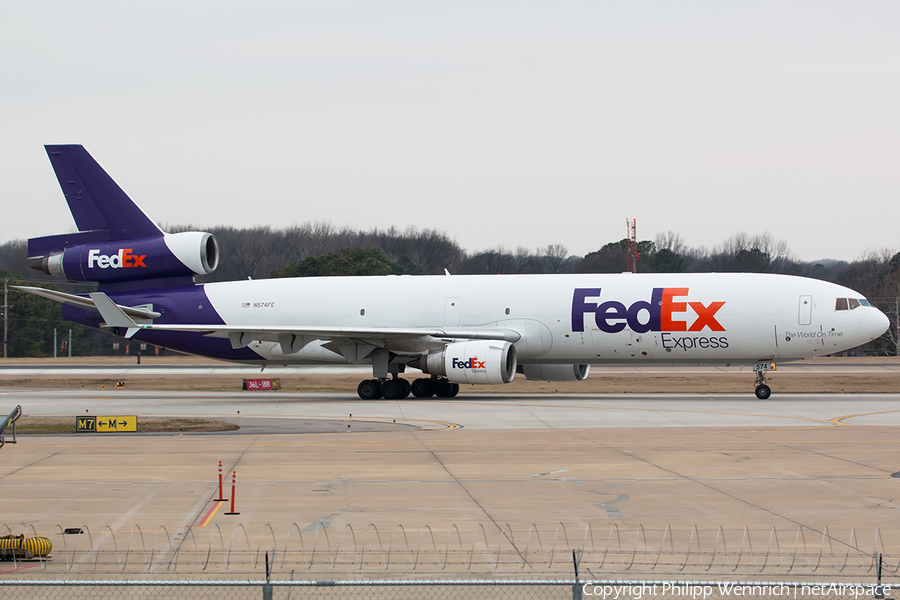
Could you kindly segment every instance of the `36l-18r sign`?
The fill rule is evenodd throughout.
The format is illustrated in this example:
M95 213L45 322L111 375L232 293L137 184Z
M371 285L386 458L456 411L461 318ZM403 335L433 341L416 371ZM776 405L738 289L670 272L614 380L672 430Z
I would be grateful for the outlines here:
M280 380L276 379L244 379L242 390L276 390L280 389Z

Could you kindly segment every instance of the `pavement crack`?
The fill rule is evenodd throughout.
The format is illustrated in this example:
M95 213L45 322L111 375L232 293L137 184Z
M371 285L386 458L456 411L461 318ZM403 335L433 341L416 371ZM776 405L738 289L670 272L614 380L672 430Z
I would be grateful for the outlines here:
M10 476L34 466L61 454L65 453L69 449L64 449L43 457L28 464L24 465L19 468L15 470L0 476L0 480L4 479Z
M503 537L505 537L525 565L531 567L531 563L527 559L511 537L507 533L506 528L502 527L472 494L462 481L451 472L436 453L424 443L417 433L412 433L414 439L421 444L424 449L434 458L443 469L460 487L467 495L471 500L500 532Z
M736 501L791 523L797 526L821 535L826 536L826 531L811 525L805 524L774 510L750 501L723 490L701 479L688 476L628 451L627 456L663 471L683 480L691 482ZM577 434L570 434L574 437L611 450L621 451L597 441ZM842 545L847 545L842 541L827 533L827 539ZM739 434L734 437L741 437ZM561 432L563 430L555 429Z
M519 400L515 400L515 404L524 410L535 419L541 423L545 426L550 429L555 429L555 428L539 417L531 410L527 406L522 404Z

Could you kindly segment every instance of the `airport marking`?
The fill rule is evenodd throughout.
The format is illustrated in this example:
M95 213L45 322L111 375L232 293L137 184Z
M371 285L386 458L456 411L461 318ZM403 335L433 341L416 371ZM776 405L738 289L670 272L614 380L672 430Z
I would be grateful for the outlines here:
M416 419L404 419L409 420L419 421L438 424L445 426L445 430L453 430L462 429L464 425L453 423L434 420Z
M844 421L852 418L885 414L889 414L900 413L900 411L894 410L889 411L881 411L849 415L841 417L837 417L828 421L836 426L851 425L855 425L860 426L857 424L845 423ZM871 425L864 425L862 426L877 427L894 427L897 425L891 425L873 424Z
M197 527L205 527L216 513L220 507L228 501L226 500L215 500L214 504L208 512L203 518L201 522Z
M35 564L33 565L27 565L21 566L15 569L0 572L0 575L3 575L18 572L16 571L21 571L26 569L35 568L42 565Z

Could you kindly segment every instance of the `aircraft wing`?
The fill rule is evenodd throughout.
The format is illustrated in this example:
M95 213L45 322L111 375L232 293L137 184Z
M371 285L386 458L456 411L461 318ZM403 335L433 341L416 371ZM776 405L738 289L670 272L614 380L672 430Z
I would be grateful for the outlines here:
M498 340L516 342L522 337L517 331L502 329L452 329L415 327L409 328L355 328L287 325L279 326L208 324L156 324L135 322L123 306L116 305L104 292L89 293L91 305L99 311L107 326L128 329L124 337L129 338L140 330L151 330L201 332L210 337L229 338L234 349L244 347L254 341L271 341L280 343L286 352L297 351L308 343L315 340L339 342L343 341L362 342L374 346L382 346L393 340L417 340L435 342L463 339Z
M466 329L414 328L349 328L302 326L207 325L169 325L137 324L132 326L145 330L158 330L206 332L209 337L230 338L233 348L240 348L255 340L277 341L285 344L285 338L293 337L291 344L296 350L295 342L303 339L301 343L316 340L359 340L375 345L392 340L407 339L419 339L431 341L465 339L500 340L515 342L520 338L520 334L512 330L490 329L480 330Z

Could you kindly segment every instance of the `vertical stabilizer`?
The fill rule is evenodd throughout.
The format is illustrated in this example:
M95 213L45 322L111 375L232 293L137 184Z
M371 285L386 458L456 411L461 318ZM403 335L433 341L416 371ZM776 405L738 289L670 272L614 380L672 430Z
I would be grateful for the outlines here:
M81 145L46 145L46 149L56 175L79 231L105 230L110 240L162 236L162 232L127 195Z

